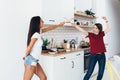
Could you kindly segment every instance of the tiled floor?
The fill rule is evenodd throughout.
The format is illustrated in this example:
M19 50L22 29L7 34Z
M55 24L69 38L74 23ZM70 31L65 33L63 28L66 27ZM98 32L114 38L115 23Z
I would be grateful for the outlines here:
M118 56L116 56L110 59L109 58L109 62L112 64L110 65L113 65L118 73L119 77L120 76L120 57ZM110 76L109 71L107 66L106 66L103 78L102 80L120 80L120 77L116 78L117 79L110 79ZM89 80L96 80L97 74L95 76L91 77L91 79ZM116 77L115 75L114 77Z

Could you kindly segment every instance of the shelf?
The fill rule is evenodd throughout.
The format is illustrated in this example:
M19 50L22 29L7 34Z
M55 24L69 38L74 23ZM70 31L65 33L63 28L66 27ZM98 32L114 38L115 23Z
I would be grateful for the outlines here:
M79 27L84 28L93 28L93 25L88 25L90 26L86 25L78 25Z
M78 18L86 20L92 20L97 18L95 17L93 17L89 15L87 15L84 13L74 13L75 18Z
M44 24L44 27L49 26L58 25L60 23L56 23L52 24ZM71 26L71 25L70 21L69 23L65 23L64 26Z
M79 27L84 28L93 28L93 25L78 25ZM44 26L53 26L53 24L44 24ZM64 25L65 26L67 27L68 26L74 27L70 24L66 25L68 24Z

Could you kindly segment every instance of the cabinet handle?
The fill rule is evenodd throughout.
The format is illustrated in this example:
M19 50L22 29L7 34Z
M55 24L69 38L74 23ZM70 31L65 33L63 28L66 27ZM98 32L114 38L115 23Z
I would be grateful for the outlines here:
M79 54L76 54L76 56L80 56L80 52Z
M88 50L84 50L84 53L90 53L90 52L89 48Z
M92 55L90 54L85 54L87 55L83 55L86 57Z
M59 58L62 60L66 59L66 57L62 57L64 58Z
M74 61L72 61L72 68L74 68Z
M51 22L55 22L55 20L48 20Z

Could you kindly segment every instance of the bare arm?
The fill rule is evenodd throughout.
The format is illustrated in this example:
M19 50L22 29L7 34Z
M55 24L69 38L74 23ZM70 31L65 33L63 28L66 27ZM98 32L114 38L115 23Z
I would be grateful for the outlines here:
M64 22L59 23L61 24L51 26L47 28L43 28L42 31L43 33L57 28L62 26L66 23Z
M107 21L107 27L104 31L106 35L111 29L111 26Z
M111 26L108 21L106 17L102 17L105 21L107 25L107 27L104 31L106 35L111 29Z
M26 50L25 54L26 55L22 58L25 59L25 57L27 57L30 53L34 45L37 40L37 38L32 38L34 39L31 39L30 43Z
M74 27L75 25L76 30L77 29L87 36L88 36L88 32L83 29L82 28L78 26L73 23L71 23Z

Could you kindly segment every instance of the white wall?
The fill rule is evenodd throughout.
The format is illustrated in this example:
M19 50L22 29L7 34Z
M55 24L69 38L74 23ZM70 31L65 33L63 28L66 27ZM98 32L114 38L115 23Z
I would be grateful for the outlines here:
M0 0L0 38L1 36L0 41L0 80L23 80L23 75L24 67L22 57L23 57L26 46L26 38L28 30L30 18L35 15L41 15L41 0Z
M97 17L104 16L106 15L106 6L105 8L106 1L104 0L92 0L93 6L93 11L94 9Z
M120 53L120 1L118 0L106 0L106 14L109 19L109 20L111 24L112 28L111 32L107 35L106 39L105 39L108 44L109 42L108 48L108 52L109 56L113 56L112 55Z
M74 0L75 2L74 1L75 5L75 11L84 11L88 9L91 9L92 7L92 0Z
M116 54L120 53L120 40L119 42L120 36L119 37L120 31L120 1L118 0L97 0L93 2L94 9L96 13L96 16L99 17L97 21L98 22L102 23L103 25L104 30L106 27L106 26L105 22L101 19L99 18L102 16L106 16L109 20L110 23L112 27L112 29L105 37L105 43L106 43L108 44L107 49L107 57L110 57L114 55L115 54Z

